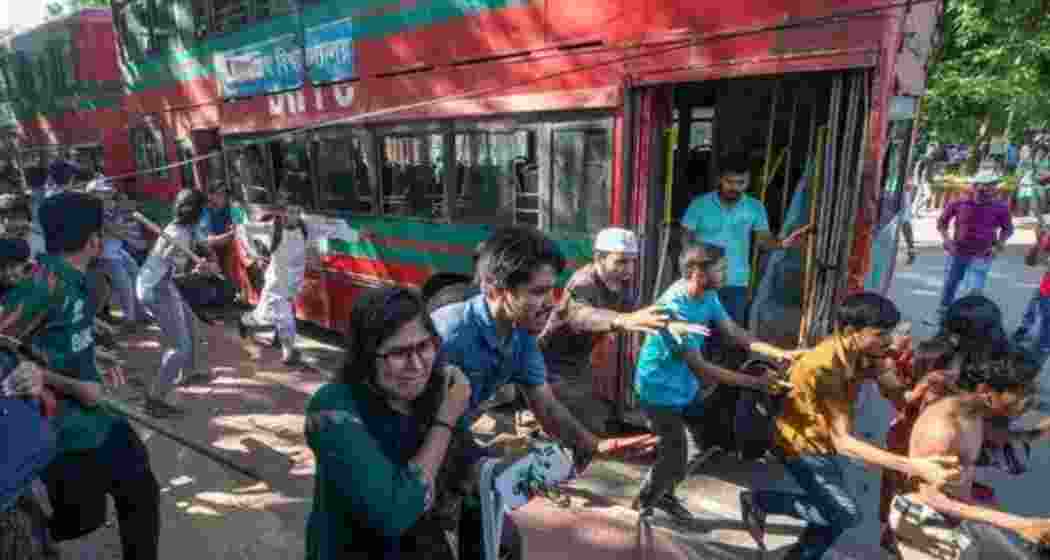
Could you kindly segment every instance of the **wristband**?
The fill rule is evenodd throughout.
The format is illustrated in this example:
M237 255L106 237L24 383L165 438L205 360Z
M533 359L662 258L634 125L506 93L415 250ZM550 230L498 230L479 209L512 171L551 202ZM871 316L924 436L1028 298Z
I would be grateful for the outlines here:
M442 427L447 428L450 432L454 432L455 430L454 426L448 423L441 420L435 419L432 424L431 428L438 427Z

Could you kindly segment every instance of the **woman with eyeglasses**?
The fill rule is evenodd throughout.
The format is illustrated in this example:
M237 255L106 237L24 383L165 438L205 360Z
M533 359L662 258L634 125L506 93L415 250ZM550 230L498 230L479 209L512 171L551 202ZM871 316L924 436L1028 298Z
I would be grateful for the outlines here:
M455 508L445 507L457 493L455 487L467 479L465 462L457 460L460 438L470 437L454 428L470 402L471 384L461 371L454 367L435 368L439 339L420 295L402 288L384 288L361 293L352 309L347 344L347 359L337 381L320 388L307 407L306 438L317 459L314 505L307 524L307 560L345 559L366 551L385 560L453 558L443 531L456 527Z

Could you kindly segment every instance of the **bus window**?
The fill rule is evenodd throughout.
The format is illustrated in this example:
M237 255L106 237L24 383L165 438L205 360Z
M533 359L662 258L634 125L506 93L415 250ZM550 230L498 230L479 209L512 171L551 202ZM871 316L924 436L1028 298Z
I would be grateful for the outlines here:
M311 172L308 138L304 135L298 134L293 137L280 139L273 141L268 144L271 151L274 168L275 186L275 192L288 194L292 203L310 209L316 208Z
M553 132L552 200L553 204L552 227L556 231L596 232L608 225L610 212L611 142L609 131L604 129L560 129Z
M374 214L374 191L370 182L368 165L364 143L361 138L348 131L322 134L318 142L318 178L320 182L320 194L323 208L335 210L347 210L357 213Z
M266 204L271 202L270 188L269 159L261 144L253 144L228 151L229 171L228 175L231 187L238 197L248 204Z
M397 216L410 216L431 219L444 218L444 192L442 180L444 137L439 134L420 134L416 135L392 135L381 138L382 213L386 215Z
M520 164L535 160L532 150L535 145L532 132L524 131L490 132L478 131L455 134L456 169L455 173L456 219L468 223L487 223L497 225L509 225L515 223L516 197L519 191L519 178Z

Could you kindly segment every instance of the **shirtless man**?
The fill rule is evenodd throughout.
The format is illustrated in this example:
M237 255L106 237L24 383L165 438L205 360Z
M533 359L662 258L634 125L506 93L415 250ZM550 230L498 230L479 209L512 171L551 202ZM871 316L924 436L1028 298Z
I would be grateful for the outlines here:
M1024 350L1014 348L986 360L964 365L960 375L960 386L970 392L945 398L927 407L918 418L910 439L909 454L911 458L950 455L959 457L961 475L957 482L938 486L916 481L904 488L905 494L896 496L891 507L890 525L896 533L902 560L950 559L956 560L1037 558L1032 548L1020 545L1017 538L1046 547L1050 545L1050 519L1028 518L975 504L972 492L976 465L985 436L987 418L999 416L1019 417L1034 400L1036 389L1034 381L1040 370L1038 361Z

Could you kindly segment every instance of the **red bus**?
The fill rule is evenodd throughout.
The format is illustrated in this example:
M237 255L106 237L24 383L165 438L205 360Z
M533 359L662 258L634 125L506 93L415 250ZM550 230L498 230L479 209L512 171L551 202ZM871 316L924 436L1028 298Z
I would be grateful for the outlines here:
M940 1L863 0L723 3L650 0L351 2L332 0L114 0L112 7L124 93L112 125L89 132L102 146L107 174L140 173L127 188L163 204L180 188L222 179L234 187L240 225L233 270L246 293L257 295L245 271L253 237L265 233L266 224L253 220L285 190L304 206L313 235L306 286L296 308L301 318L341 331L356 292L371 285L406 284L430 290L470 275L472 247L494 226L522 223L539 228L559 243L574 267L588 261L593 233L615 223L636 229L645 239L639 277L644 295L656 292L664 251L663 223L680 217L691 199L713 187L720 156L746 150L754 155L753 195L765 202L773 229L814 220L818 229L810 248L755 268L756 311L752 327L771 339L791 343L827 333L832 305L848 291L884 282L887 255L871 252L883 211L899 199L916 99L924 91L927 62L941 10ZM601 392L620 400L623 375L611 375ZM152 170L207 153L214 157L172 169ZM624 358L628 344L604 346Z

